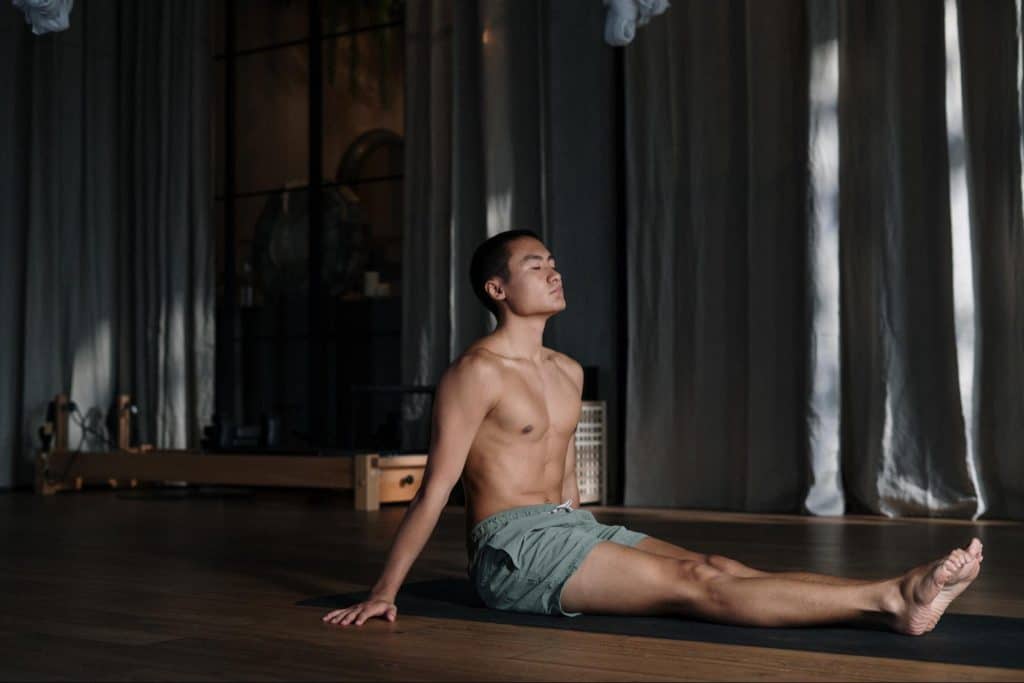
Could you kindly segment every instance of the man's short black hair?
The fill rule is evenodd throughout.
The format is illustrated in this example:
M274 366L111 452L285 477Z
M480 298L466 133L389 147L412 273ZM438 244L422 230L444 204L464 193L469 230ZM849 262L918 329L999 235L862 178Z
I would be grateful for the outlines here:
M470 280L474 292L483 305L497 317L499 313L499 308L495 300L490 297L484 287L485 283L494 276L506 281L510 275L508 264L509 256L507 246L512 241L522 238L531 238L541 241L540 237L531 230L510 230L491 237L478 246L474 252L470 266Z

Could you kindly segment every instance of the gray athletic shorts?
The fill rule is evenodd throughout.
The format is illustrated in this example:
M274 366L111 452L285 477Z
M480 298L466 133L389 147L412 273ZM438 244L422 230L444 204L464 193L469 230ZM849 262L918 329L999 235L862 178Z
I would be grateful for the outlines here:
M479 596L488 607L508 611L573 616L581 614L565 612L561 606L561 593L565 584L593 548L599 543L606 540L632 547L648 535L617 526L600 524L589 511L570 508L566 505L543 504L510 509L491 516L478 523L470 532L470 557L469 576Z

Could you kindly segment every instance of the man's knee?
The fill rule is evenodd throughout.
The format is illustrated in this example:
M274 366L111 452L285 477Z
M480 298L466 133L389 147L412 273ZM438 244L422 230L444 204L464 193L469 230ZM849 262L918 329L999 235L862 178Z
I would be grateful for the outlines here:
M723 602L722 584L735 578L707 561L678 560L676 566L675 597L681 607L685 609L700 605L717 604Z
M706 561L710 566L731 576L743 578L748 578L762 576L764 572L754 569L728 557L717 555L708 555Z

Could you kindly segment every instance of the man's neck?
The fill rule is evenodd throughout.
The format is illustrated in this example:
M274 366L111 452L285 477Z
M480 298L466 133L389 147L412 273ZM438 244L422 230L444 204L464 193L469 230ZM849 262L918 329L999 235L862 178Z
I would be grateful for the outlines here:
M540 360L543 347L543 335L546 324L546 318L527 318L510 316L499 323L493 335L501 341L506 355L511 357L524 358L534 361Z

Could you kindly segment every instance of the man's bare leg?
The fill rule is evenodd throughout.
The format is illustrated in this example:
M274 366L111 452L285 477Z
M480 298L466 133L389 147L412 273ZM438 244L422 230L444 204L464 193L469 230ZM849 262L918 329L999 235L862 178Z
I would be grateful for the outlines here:
M647 552L677 559L704 562L732 576L744 578L759 578L773 577L835 585L859 585L869 583L872 581L806 572L769 572L756 569L730 558L719 555L698 553L652 537L647 537L633 547Z
M949 604L972 582L980 570L981 544L976 538L967 549L956 549L940 560L915 568L899 578L856 585L828 585L769 576L745 578L732 576L707 563L666 557L605 541L594 548L564 587L560 600L565 611L613 614L677 614L726 623L756 626L796 626L843 622L875 622L881 619L895 631L917 635L931 631Z

